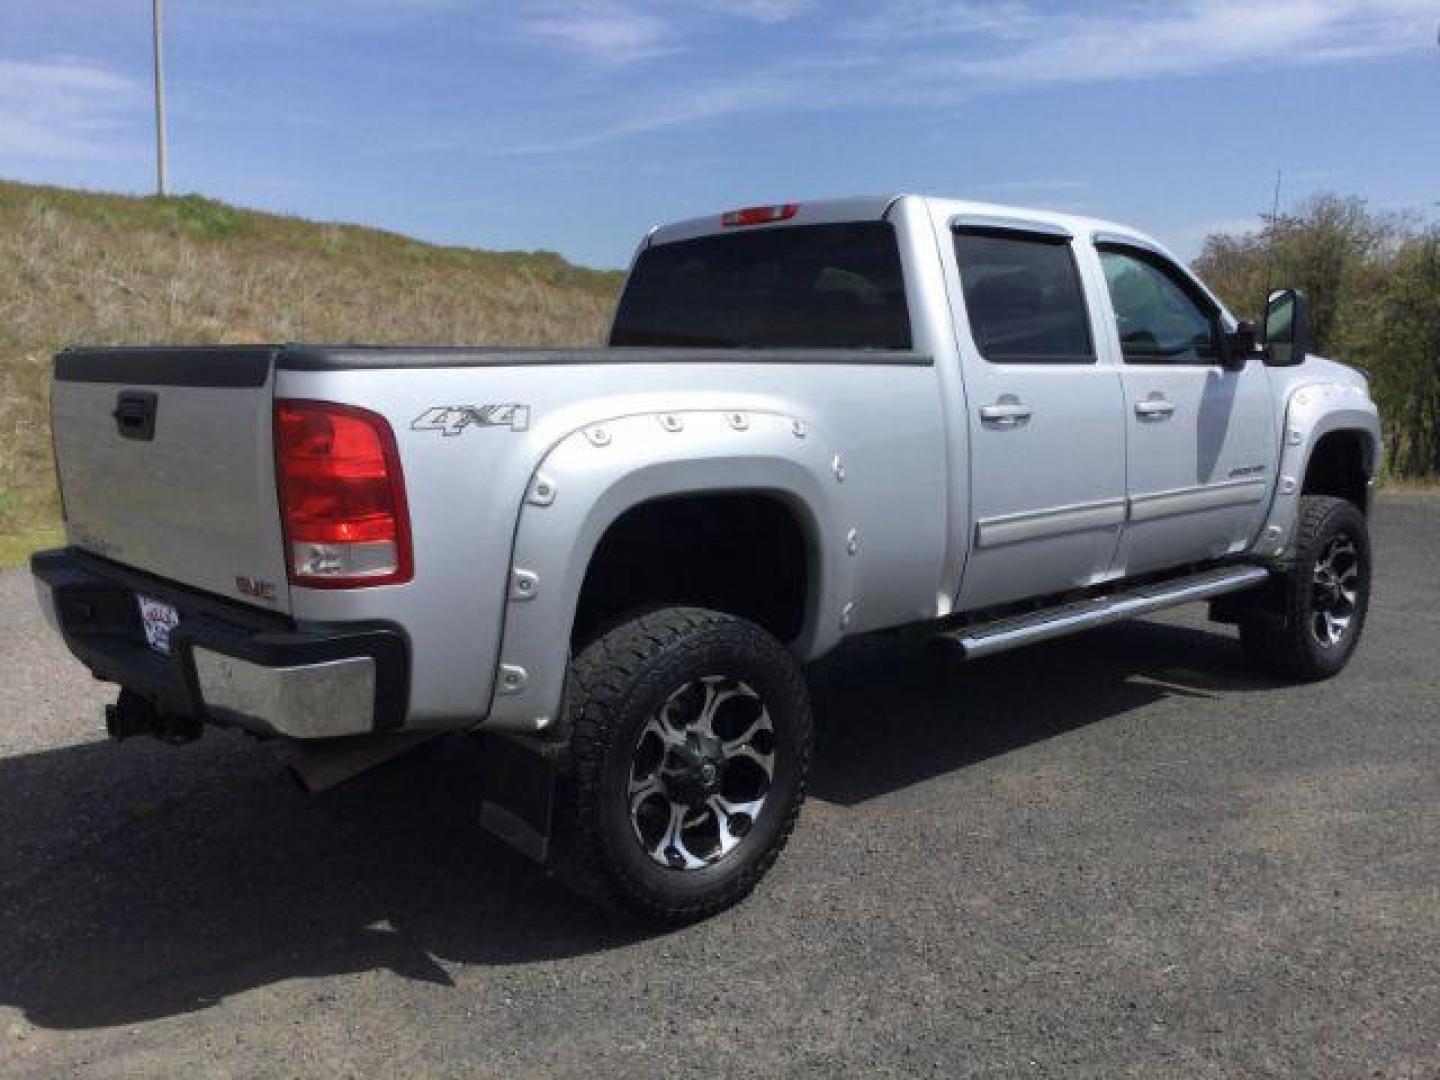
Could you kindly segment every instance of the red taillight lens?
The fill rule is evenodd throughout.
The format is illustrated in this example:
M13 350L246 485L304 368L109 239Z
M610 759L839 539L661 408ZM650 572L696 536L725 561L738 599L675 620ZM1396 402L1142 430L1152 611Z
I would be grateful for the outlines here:
M752 207L730 211L723 214L721 220L723 227L740 227L771 223L791 219L799 212L799 204L790 203L777 205Z
M324 588L348 588L405 582L413 576L410 534L403 479L392 429L384 418L368 410L324 402L286 400L275 403L275 429L277 475L291 582L299 585Z

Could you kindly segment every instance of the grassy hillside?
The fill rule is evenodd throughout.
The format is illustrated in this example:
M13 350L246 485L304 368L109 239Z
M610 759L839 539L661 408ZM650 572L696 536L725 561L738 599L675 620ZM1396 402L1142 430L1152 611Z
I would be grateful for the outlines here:
M194 196L160 199L105 195L0 181L0 565L48 538L58 519L47 428L47 378L51 354L65 343L224 343L297 340L451 343L584 344L600 340L620 275L575 267L553 253L501 253L432 245L378 230L246 211Z

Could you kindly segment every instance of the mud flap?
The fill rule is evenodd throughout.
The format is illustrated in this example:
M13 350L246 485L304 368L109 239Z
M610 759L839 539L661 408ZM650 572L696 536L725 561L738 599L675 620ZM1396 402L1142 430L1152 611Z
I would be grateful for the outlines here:
M1208 621L1228 625L1236 625L1245 621L1266 621L1283 624L1285 609L1283 587L1284 574L1287 569L1283 563L1271 564L1272 577L1258 587L1216 598L1210 601L1208 607Z
M552 824L558 777L558 762L564 746L518 736L493 733L480 735L482 798L480 821L486 830L541 864L547 863L551 855Z

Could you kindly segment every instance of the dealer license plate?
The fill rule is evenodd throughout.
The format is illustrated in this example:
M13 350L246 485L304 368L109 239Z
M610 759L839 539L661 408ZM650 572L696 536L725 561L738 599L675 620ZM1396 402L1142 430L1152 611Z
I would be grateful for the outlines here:
M179 614L175 606L138 594L136 596L146 641L149 647L162 654L168 655L170 651L170 637L172 630L179 624Z

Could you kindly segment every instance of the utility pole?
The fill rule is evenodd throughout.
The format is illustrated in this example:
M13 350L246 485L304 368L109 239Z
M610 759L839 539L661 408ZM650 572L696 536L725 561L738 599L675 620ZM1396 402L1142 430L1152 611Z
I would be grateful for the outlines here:
M157 195L167 196L167 156L164 102L162 6L162 0L152 0L153 64L153 73L155 108L156 142Z
M1274 188L1271 213L1268 224L1268 230L1266 260L1266 273L1264 303L1268 305L1271 292L1276 260L1276 239L1283 173L1283 169L1277 169Z

